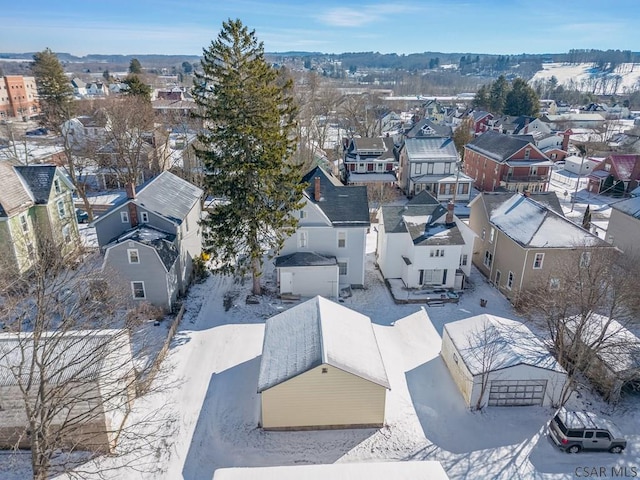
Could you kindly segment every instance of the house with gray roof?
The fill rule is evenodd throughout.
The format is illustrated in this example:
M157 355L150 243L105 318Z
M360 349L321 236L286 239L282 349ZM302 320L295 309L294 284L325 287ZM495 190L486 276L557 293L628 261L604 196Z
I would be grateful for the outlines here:
M640 223L640 197L633 197L610 204L612 209L605 237L606 241L618 247L627 254L636 256L640 254Z
M473 180L458 170L458 152L452 139L445 137L421 137L407 138L401 150L398 180L398 186L409 196L416 195L425 189L440 200L451 199L455 195L457 200L469 200Z
M380 427L384 425L386 393L390 385L371 320L366 316L317 295L309 300L268 319L266 323L257 389L261 399L261 425L264 429L279 430L341 428L367 428Z
M131 297L134 302L145 301L168 310L172 309L178 296L185 292L192 279L193 258L202 253L202 233L199 223L202 213L203 190L169 172L164 172L139 187L127 186L127 195L94 221L99 246L104 254L103 270L115 271L119 280L131 291Z
M471 200L470 207L469 227L476 233L472 262L507 298L516 303L522 291L540 287L541 281L549 282L549 288L563 288L560 284L563 270L567 264L589 262L593 249L614 248L596 236L564 217L555 193L524 194L505 192L484 192Z
M49 240L54 242L64 258L78 251L81 245L78 227L72 197L74 186L61 169L54 165L14 165L8 161L0 161L0 245L2 261L0 268L19 274L27 273L39 260L39 243Z
M336 177L317 166L301 179L307 186L303 193L304 204L301 209L290 213L298 219L297 231L286 240L275 261L275 265L280 294L290 294L311 297L316 295L337 298L340 290L347 287L362 288L365 282L365 267L366 235L370 225L367 191L365 186L345 186Z
M383 184L394 185L396 181L396 173L398 164L397 151L392 137L376 137L372 138L344 138L344 156L340 171L343 181L348 184L357 185Z
M526 190L530 192L542 192L547 190L552 163L535 144L533 138L529 136L511 135L504 134L493 131L487 131L473 140L465 146L464 163L464 173L473 178L475 187L481 191L493 191L500 190L505 191L522 192Z
M424 190L404 206L384 206L380 208L376 254L376 261L385 279L401 279L407 288L437 287L452 288L463 288L465 279L470 275L472 250L475 233L454 215L452 202L445 208L432 196Z

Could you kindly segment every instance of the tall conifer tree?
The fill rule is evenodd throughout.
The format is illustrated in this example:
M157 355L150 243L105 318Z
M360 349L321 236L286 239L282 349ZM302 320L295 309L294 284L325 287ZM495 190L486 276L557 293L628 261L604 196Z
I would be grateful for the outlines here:
M63 122L72 117L73 103L73 88L65 73L64 69L56 55L48 48L40 52L34 54L31 69L36 81L41 113L41 124L57 132Z
M209 194L223 199L204 222L204 247L225 271L233 271L237 266L242 271L251 270L253 277L253 294L261 294L260 278L264 251L278 252L286 238L294 232L297 222L290 212L301 207L303 185L299 181L301 176L288 162L295 150L296 140L294 134L296 113L291 80L283 81L278 72L265 61L262 42L238 20L228 19L223 25L218 37L203 52L201 70L195 76L193 92L204 127L198 138L200 146L195 150L205 167L205 187ZM237 263L238 258L246 259Z

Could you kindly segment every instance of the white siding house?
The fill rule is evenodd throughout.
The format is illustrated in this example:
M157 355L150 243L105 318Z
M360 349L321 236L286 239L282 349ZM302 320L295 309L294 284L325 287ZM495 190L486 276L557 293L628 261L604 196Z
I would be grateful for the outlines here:
M318 296L271 318L266 322L262 356L257 390L261 395L261 425L264 429L281 430L368 427L380 427L384 424L386 392L390 387L371 321L368 317Z
M529 329L519 322L485 314L450 323L444 324L441 355L467 405L472 408L488 406L520 406L531 405L554 406L559 405L567 374L541 342Z
M453 215L453 204L449 204L447 210L427 192L423 191L409 202L406 206L385 206L381 208L379 215L378 236L376 253L378 265L385 279L401 278L407 288L420 288L424 286L435 286L447 288L463 288L464 279L470 275L473 242L475 235L471 229Z
M298 219L298 227L295 233L286 240L275 262L280 294L291 294L305 296L323 295L335 298L341 288L347 287L360 288L364 286L366 235L370 225L366 186L344 186L339 180L317 166L301 180L309 186L303 191L304 205L300 210L291 213Z

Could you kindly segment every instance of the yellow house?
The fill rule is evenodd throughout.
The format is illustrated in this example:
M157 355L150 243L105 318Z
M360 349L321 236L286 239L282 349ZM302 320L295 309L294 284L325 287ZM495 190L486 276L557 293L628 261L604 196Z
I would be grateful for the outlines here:
M344 428L378 428L384 425L386 392L390 387L371 321L368 317L318 296L267 320L266 325L257 391L261 394L261 427L270 430L290 430Z

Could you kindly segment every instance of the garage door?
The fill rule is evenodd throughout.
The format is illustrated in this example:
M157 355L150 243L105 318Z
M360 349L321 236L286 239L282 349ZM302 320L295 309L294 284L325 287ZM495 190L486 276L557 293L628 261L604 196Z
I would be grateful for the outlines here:
M529 380L525 381L509 380L495 380L490 383L489 402L489 406L517 406L542 405L547 384L547 380Z

